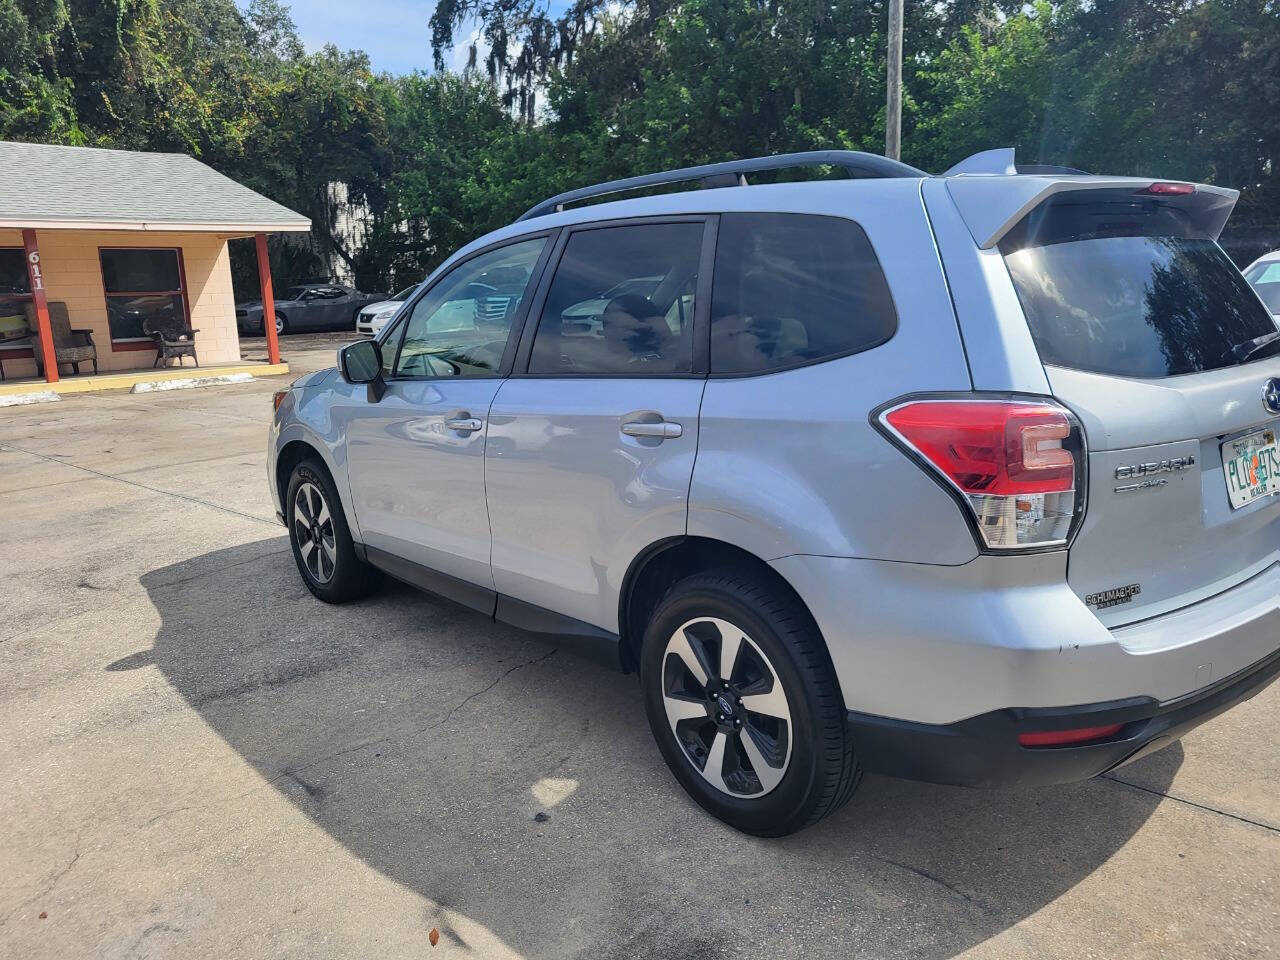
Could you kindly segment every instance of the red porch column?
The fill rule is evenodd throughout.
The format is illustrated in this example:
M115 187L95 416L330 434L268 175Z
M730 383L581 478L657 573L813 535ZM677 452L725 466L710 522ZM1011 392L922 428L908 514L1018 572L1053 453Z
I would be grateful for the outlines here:
M43 284L42 274L35 230L27 228L22 231L26 262L32 296L37 318L37 326L42 349L42 360L44 372L47 382L52 383L57 382L59 378L55 349L52 336L46 291Z
M276 364L280 362L278 339L275 325L274 300L266 237L265 233L257 233L255 237L258 270L260 283L264 331L266 337L269 363Z

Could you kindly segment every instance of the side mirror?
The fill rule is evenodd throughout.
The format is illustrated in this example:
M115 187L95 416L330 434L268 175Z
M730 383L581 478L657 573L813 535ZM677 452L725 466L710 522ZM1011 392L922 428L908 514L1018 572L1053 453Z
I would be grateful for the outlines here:
M383 362L381 351L377 342L373 340L362 340L340 348L337 356L340 373L345 381L352 384L368 384L370 402L379 402L385 390L385 383L382 372Z

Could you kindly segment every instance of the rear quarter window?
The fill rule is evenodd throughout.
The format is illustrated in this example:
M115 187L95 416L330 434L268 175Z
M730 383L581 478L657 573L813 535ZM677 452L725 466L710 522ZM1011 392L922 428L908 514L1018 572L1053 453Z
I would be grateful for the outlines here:
M731 213L722 215L718 232L711 312L710 366L712 374L737 375L772 372L866 350L891 339L898 323L888 284L866 234L858 224L843 218L796 214Z
M1157 378L1195 373L1237 364L1241 345L1276 332L1276 324L1230 259L1212 239L1197 235L1177 211L1152 200L1048 203L1030 214L999 245L1043 363L1097 373L1140 378Z

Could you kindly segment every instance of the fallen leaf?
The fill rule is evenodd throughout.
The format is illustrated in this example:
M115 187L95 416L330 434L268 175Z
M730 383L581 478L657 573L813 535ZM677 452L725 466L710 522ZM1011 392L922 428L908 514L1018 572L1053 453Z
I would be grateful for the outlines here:
M440 935L437 928L432 928L429 933L429 942L434 947L438 944Z
M542 823L547 822L550 818L548 814L542 811L538 811L533 818L535 822Z
M39 915L39 919L47 919L48 915L46 911L42 911Z

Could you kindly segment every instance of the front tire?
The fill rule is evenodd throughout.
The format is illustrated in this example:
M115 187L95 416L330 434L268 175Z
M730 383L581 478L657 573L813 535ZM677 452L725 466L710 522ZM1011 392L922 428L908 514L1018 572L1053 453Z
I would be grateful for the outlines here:
M808 826L842 806L853 794L861 775L847 728L845 709L825 645L807 610L787 589L765 578L732 569L692 575L674 585L656 608L647 627L640 658L640 678L650 727L666 762L685 790L708 812L741 831L760 836L782 836Z
M381 580L380 572L357 556L336 489L327 471L315 460L307 459L299 463L291 474L284 508L293 555L299 571L310 592L323 602L338 604L362 598L375 591Z
M288 321L285 315L277 312L275 315L275 324L277 336L283 335L287 333L289 329Z

